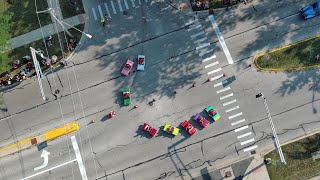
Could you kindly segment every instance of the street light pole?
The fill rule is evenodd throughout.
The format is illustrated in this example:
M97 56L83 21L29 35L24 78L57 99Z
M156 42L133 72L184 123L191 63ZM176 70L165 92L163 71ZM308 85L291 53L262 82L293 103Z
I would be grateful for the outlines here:
M34 48L30 47L30 49L33 61L35 68L35 69L37 76L38 81L40 89L40 90L43 100L47 100L46 99L42 85L41 78L41 73L40 70L41 72L40 68L39 70L40 66L36 56L36 53L42 57L43 58L48 59L44 57L43 54L35 50Z
M277 152L280 157L280 163L283 164L287 164L285 160L285 158L282 151L275 128L273 122L271 115L269 111L266 99L263 94L264 93L260 93L256 95L256 98L262 97L263 99L264 104L269 121L271 129L272 129L273 136L273 140L274 139Z

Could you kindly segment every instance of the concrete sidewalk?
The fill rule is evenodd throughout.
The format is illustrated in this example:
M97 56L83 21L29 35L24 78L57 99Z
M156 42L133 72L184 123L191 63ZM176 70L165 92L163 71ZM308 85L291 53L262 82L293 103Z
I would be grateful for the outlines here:
M264 157L260 155L256 155L251 162L246 171L244 175L243 176L243 180L270 180L266 166L264 162Z
M19 36L11 39L10 41L11 45L10 48L13 49L38 40L42 39L42 33L40 28L35 30ZM84 24L85 22L85 14L79 14L81 15L74 16L63 20L63 22L64 22L71 25L72 26L76 26L80 24ZM43 35L45 37L56 34L54 24L50 24L42 27ZM60 33L63 29L59 27L58 30ZM72 28L66 25L64 26L68 29Z

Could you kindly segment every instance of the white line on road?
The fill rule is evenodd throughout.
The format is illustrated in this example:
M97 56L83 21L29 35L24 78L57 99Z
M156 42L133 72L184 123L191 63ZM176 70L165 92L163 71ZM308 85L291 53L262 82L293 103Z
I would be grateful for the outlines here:
M238 113L228 117L230 119L236 118L237 117L243 115L243 113L241 112L239 113Z
M216 34L218 37L220 43L227 58L229 64L233 64L234 62L228 49L225 42L223 37L222 36L218 27L214 19L213 15L210 15L209 18L212 24L213 28L214 29Z
M230 87L226 87L226 88L218 90L219 91L216 91L218 94L222 92L224 92L231 89Z
M192 38L194 38L203 34L204 34L204 31L200 31L202 32L199 32L190 36Z
M97 20L97 16L94 8L92 8L93 15L95 20Z
M99 15L100 13L101 19L104 18L101 7L102 6L98 5Z
M240 139L244 137L248 136L252 134L253 133L250 132L237 136L237 139Z
M206 54L213 52L213 49L210 49L210 50L203 52L202 52L198 55L201 57L205 55Z
M196 46L196 50L198 50L204 48L211 45L209 44L211 43L206 43L201 45L197 47Z
M141 0L138 0L139 5L141 5Z
M207 73L208 75L212 74L216 72L218 72L222 70L222 68L217 68L219 69L216 69Z
M81 155L79 149L75 136L71 136L71 138L70 136L72 144L76 157L76 158L78 162L79 167L82 178L82 180L88 180L87 173L86 175L86 170L83 163Z
M134 4L135 0L131 0L132 6L135 7L135 2Z
M116 11L115 6L113 2L114 1L110 1L112 8L114 14L116 14Z
M108 16L111 18L111 16L108 8L107 3L104 3Z
M230 94L220 97L220 100L222 100L226 98L231 97L235 94L231 93Z
M217 76L216 76L212 78L210 78L210 81L213 81L221 78L225 75L222 74Z
M201 61L204 62L209 61L217 57L215 56L217 55L213 55L210 57L206 58L203 60ZM216 63L219 64L219 63L220 62Z
M239 106L235 106L235 107L229 109L225 111L226 113L230 112L239 108Z
M223 83L221 82L214 84L214 87L217 87L223 85Z
M218 64L220 63L217 61L214 62L205 66L205 68L208 68Z
M235 129L235 132L239 132L240 131L248 128L248 125Z
M253 146L249 147L244 149L244 152L250 151L259 147L256 145Z
M120 11L121 12L123 12L122 6L120 0L117 0Z
M52 170L60 167L66 165L75 161L77 161L77 159L73 159L75 160L71 160L69 161L56 166L45 170L40 172L24 178L20 180L26 180L36 176Z
M124 3L127 10L129 9L127 1L128 0L124 0Z
M149 0L145 0L146 4L148 1Z
M245 122L245 119L243 119L238 121L237 121L233 123L231 123L232 126L236 125L240 123Z
M188 26L196 22L198 22L198 19L194 20L192 22L192 20L186 23L185 22L185 26Z
M236 99L233 100L225 103L224 102L223 106L226 106L236 102Z
M193 41L195 44L199 43L207 39L207 37L206 37Z
M255 139L253 138L251 139L250 139L246 141L240 143L240 145L244 145L255 141Z
M190 32L190 31L198 29L202 27L202 25L200 24L196 26L188 27L190 28L186 30L189 32Z

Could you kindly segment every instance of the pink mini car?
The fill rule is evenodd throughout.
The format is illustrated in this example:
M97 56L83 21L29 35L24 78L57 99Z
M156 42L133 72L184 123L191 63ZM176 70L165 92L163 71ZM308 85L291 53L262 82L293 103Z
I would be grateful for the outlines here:
M210 122L199 114L196 114L193 118L194 120L200 124L201 124L202 127L206 127L209 123Z
M130 72L134 64L134 62L130 60L127 60L127 61L123 68L121 72L122 74L128 76L128 75Z
M150 124L144 123L142 126L142 130L145 131L149 132L149 133L152 137L156 135L157 131L158 130L154 128L149 125Z

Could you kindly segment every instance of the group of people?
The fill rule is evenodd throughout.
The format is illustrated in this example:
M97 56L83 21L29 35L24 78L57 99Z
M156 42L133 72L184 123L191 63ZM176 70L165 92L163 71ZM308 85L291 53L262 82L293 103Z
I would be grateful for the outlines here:
M67 41L67 48L69 51L73 51L77 45L77 43L76 39L70 39L68 43Z
M199 8L201 7L205 9L208 9L209 7L209 1L207 0L193 0L192 2L192 6L195 6Z

